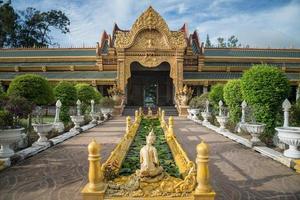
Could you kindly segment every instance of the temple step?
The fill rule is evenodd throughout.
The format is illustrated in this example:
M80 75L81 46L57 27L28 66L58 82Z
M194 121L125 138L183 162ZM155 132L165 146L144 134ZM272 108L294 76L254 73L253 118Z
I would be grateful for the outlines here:
M178 116L178 114L177 109L173 106L162 106L161 109L164 110L165 110L165 116ZM134 116L134 112L139 109L139 106L126 106L123 111L123 116ZM152 108L152 113L155 114L157 113L158 107L154 107L156 108ZM143 107L143 112L146 114L148 112L148 108L147 107Z

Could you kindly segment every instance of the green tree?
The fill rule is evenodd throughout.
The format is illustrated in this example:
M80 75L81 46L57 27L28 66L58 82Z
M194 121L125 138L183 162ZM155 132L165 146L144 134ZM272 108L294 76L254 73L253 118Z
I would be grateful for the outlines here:
M266 124L266 130L263 136L263 138L266 142L270 141L274 133L274 128L276 124L276 118L277 114L281 109L282 102L287 98L290 90L290 86L287 78L282 71L273 66L265 64L261 64L259 65L255 65L249 70L244 73L241 80L241 84L242 92L243 96L246 101L253 109L253 113L257 121Z
M3 1L0 1L0 48L5 47L18 47L22 46L27 47L56 45L52 42L51 31L57 30L64 34L68 33L69 31L70 20L68 18L62 11L58 10L52 10L44 12L39 11L34 8L28 8L24 11L17 12L12 6L10 1L3 3Z
M224 89L224 99L226 104L228 105L230 113L230 119L233 123L237 123L239 121L241 113L241 104L243 100L243 98L241 88L241 80L231 80L225 84Z
M34 8L29 8L21 12L20 28L18 41L18 45L27 47L40 46L44 46L53 45L51 36L50 35L51 30L55 29L59 31L64 34L69 33L69 28L70 22L67 16L61 11L57 10L53 10L45 12L38 11Z
M93 100L96 102L94 103L99 103L100 100L102 96L101 95L97 90L88 84L82 83L78 83L80 84L76 84L75 87L77 92L77 96L78 98L82 103L82 112L85 113L85 112L89 106L90 105L90 101Z
M16 32L17 34L18 22L17 24L18 16L18 15L13 8L9 2L4 3L0 1L0 48L7 47L11 47L16 45L17 37Z
M38 75L32 74L24 74L26 75L21 75L14 78L12 82L10 84L8 90L8 94L9 96L14 95L23 97L37 105L46 105L50 104L54 102L54 96L53 91L47 80L43 77Z
M209 93L209 100L212 105L213 105L214 109L218 109L218 104L221 99L224 102L223 92L224 86L223 84L215 84L217 85L213 85L210 92Z
M208 47L213 47L208 34L207 35L205 45L205 47L210 48Z
M223 37L219 37L218 39L217 37L218 45L217 46L221 48L225 48L226 47L226 43L224 38Z
M60 100L62 104L60 115L60 119L64 122L66 123L70 121L69 111L71 106L75 105L77 100L77 92L75 87L72 83L65 81L61 81L59 84L54 87L54 94L56 98L56 100Z
M238 46L238 38L235 36L233 35L228 38L227 47L232 48L234 48L240 46L239 44Z

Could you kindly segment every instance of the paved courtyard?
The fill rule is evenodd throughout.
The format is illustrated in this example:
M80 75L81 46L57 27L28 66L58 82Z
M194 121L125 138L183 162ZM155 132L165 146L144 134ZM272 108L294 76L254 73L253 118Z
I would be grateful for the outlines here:
M196 153L196 146L202 138L210 145L211 151L210 168L212 184L218 195L217 199L224 200L244 200L251 199L259 200L263 199L282 200L293 200L300 199L300 176L290 169L268 158L263 157L259 154L191 121L183 118L175 117L175 131L178 139L190 157L194 160ZM94 138L103 145L102 156L105 161L112 150L120 140L124 133L125 129L125 117L119 117L105 123L73 138L63 143L49 149L18 164L0 173L0 200L30 200L34 199L45 200L76 200L81 199L79 192L86 183L88 166L87 157L87 144Z

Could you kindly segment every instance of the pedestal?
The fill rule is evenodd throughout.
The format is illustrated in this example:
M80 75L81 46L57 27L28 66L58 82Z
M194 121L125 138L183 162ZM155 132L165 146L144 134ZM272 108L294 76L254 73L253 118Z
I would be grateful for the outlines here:
M103 189L105 190L97 191L90 191L87 183L86 185L81 192L83 198L81 199L86 200L104 200L104 197L107 186Z
M210 192L208 193L202 193L198 194L194 193L193 196L194 196L194 200L214 200L215 198L216 193L214 192Z
M179 115L180 116L187 117L188 115L188 111L186 110L190 107L188 106L180 106L180 104L177 108Z
M121 105L119 106L114 106L113 113L112 115L115 116L122 116L123 111L124 107L125 106Z

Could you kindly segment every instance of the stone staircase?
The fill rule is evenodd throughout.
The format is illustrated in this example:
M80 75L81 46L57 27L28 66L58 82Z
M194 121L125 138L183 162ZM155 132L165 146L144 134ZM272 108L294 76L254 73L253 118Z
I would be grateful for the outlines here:
M173 106L162 106L161 109L164 110L165 110L165 116L178 116L178 114L177 109ZM134 116L134 112L139 109L139 106L126 106L123 111L123 116ZM156 108L152 108L153 115L154 114L156 114L158 109L158 107L154 107ZM148 108L147 107L143 107L143 112L146 114L148 112Z

